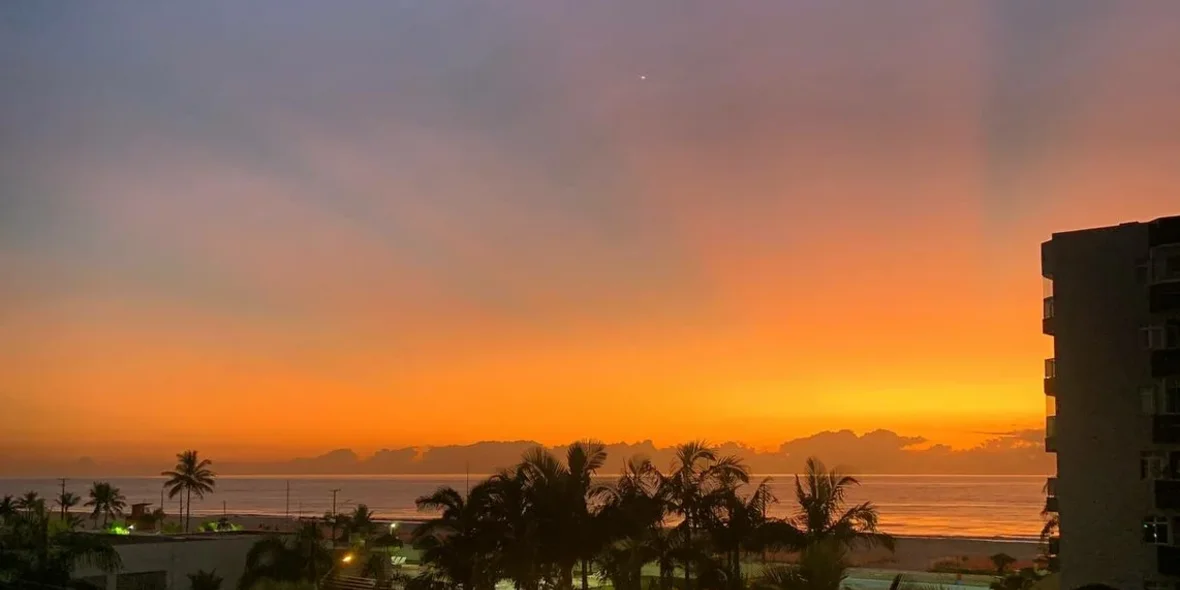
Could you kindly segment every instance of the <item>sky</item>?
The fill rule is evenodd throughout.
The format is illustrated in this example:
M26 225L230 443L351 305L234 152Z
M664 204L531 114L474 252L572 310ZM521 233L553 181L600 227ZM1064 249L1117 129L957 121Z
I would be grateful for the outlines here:
M572 1L326 3L300 0L132 5L19 1L0 3L0 402L0 458L168 458L185 447L238 462L310 456L341 447L366 455L381 448L529 439L552 445L588 437L614 441L734 440L764 450L823 430L888 431L957 449L986 445L995 435L1044 427L1042 367L1052 342L1040 333L1039 243L1058 231L1180 214L1180 68L1180 5L1162 2L866 0L768 2Z

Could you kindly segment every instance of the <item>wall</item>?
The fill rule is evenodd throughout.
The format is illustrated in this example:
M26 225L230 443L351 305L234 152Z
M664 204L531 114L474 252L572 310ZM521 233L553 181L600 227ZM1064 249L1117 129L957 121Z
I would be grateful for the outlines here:
M187 575L201 570L214 571L223 578L222 590L233 590L244 570L246 556L251 546L264 535L206 535L187 537L163 537L157 542L138 542L118 544L116 548L123 562L122 574L156 571L167 571L166 580L168 590L186 590L190 587ZM79 568L74 577L85 578L103 574L92 568ZM106 576L107 590L120 590L116 585L117 573Z
M1139 343L1139 328L1149 323L1147 288L1135 280L1136 261L1147 254L1146 225L1132 224L1112 228L1057 234L1045 245L1044 260L1054 282L1058 484L1062 588L1073 588L1089 583L1104 583L1119 588L1142 588L1144 580L1157 577L1153 546L1142 543L1142 519L1150 514L1153 503L1150 483L1139 480L1139 452L1151 448L1149 417L1142 412L1138 387L1150 383L1149 356Z

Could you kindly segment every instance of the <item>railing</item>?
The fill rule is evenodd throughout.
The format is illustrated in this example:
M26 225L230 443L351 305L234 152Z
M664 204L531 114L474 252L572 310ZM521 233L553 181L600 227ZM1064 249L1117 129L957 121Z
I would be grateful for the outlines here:
M1053 319L1055 316L1054 296L1047 296L1043 300L1042 333L1050 336L1054 335L1054 324Z
M1046 498L1044 509L1044 512L1049 513L1059 513L1058 498L1054 496L1050 496Z
M1045 488L1047 496L1053 497L1057 496L1056 490L1057 484L1057 477L1049 477L1047 479Z
M1056 416L1046 416L1046 425L1045 446L1046 452L1057 452L1056 437Z
M1156 284L1180 281L1180 264L1177 264L1177 259L1180 255L1180 246L1174 243L1156 248L1148 260L1149 283Z

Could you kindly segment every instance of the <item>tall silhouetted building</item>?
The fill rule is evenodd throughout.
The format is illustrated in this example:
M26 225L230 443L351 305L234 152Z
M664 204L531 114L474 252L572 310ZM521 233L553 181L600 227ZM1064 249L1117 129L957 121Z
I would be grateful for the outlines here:
M1054 234L1042 247L1042 266L1045 282L1043 332L1054 337L1054 358L1046 360L1044 386L1049 408L1046 426L1046 450L1057 454L1057 477L1049 479L1047 509L1059 517L1059 535L1049 539L1050 566L1060 568L1062 589L1098 582L1121 588L1176 588L1180 578L1180 216L1148 222Z

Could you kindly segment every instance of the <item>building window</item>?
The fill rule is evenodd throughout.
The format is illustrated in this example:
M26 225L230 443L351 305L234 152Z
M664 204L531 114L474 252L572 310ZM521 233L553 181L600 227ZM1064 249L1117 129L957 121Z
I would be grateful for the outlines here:
M1143 413L1147 415L1154 415L1157 413L1156 392L1155 386L1144 386L1140 388L1141 405Z
M1145 285L1149 282L1150 274L1150 263L1149 259L1144 258L1136 261L1135 272L1135 282L1140 285Z
M1180 324L1174 323L1169 323L1166 325L1158 325L1145 327L1141 329L1141 343L1144 349L1151 350L1158 350L1171 349L1180 347Z
M1165 390L1164 393L1162 406L1160 413L1165 414L1180 414L1180 389L1172 387Z
M1141 345L1146 350L1155 350L1162 349L1164 344L1164 331L1162 326L1149 326L1141 329Z
M1143 542L1151 544L1164 545L1169 544L1169 527L1168 520L1163 517L1155 516L1144 519L1143 524Z
M1142 451L1140 461L1140 475L1141 479L1149 479L1151 480L1164 479L1168 469L1168 461L1167 454L1162 451Z
M1180 255L1170 255L1165 258L1164 270L1165 278L1175 278L1180 276Z

